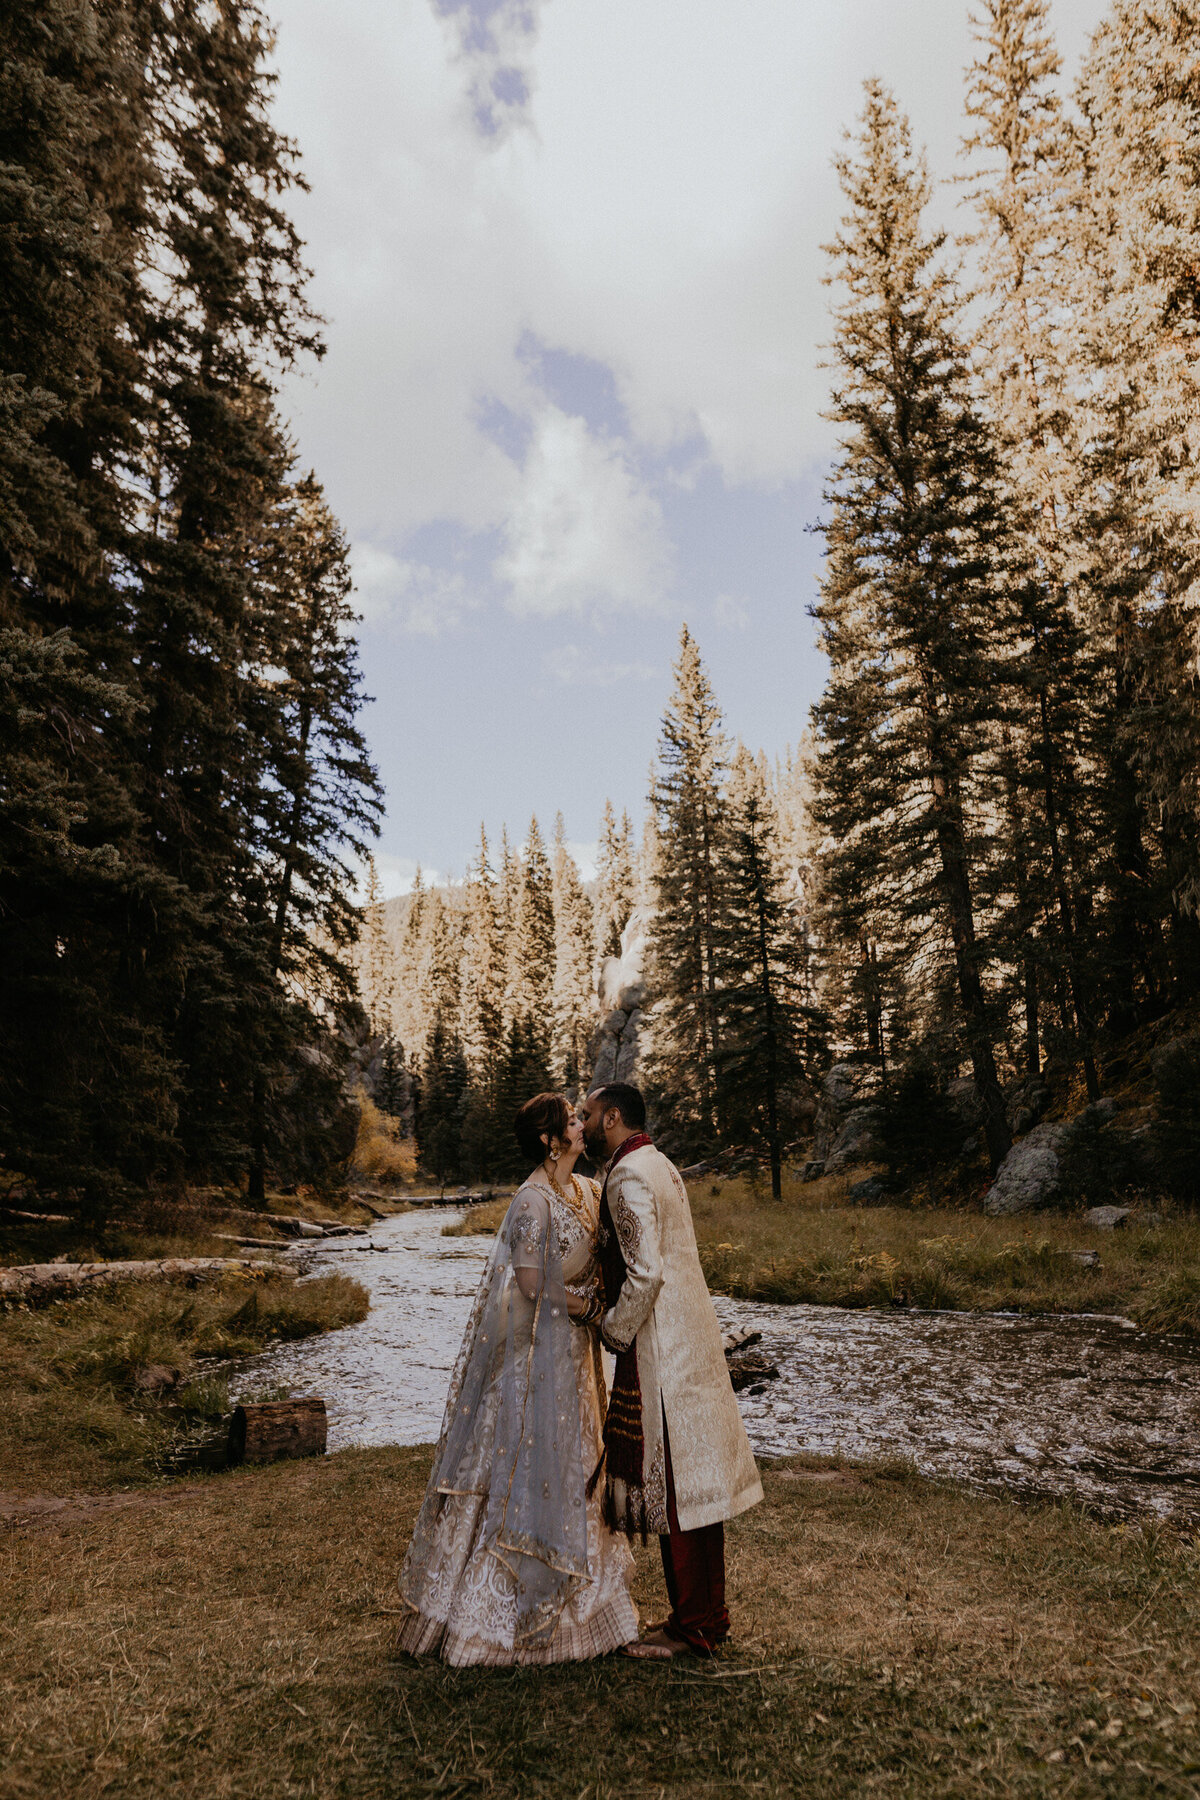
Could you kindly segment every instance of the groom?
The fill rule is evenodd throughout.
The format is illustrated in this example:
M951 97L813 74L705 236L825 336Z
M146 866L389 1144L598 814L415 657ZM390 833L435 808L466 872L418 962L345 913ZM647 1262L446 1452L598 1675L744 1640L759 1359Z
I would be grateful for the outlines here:
M627 1654L660 1660L689 1651L707 1655L727 1637L723 1523L761 1500L763 1490L729 1380L720 1330L700 1265L687 1195L680 1173L645 1132L645 1101L633 1086L617 1082L590 1092L580 1112L587 1149L597 1164L607 1163L600 1218L607 1239L601 1246L607 1309L600 1322L601 1339L617 1359L604 1434L604 1516L611 1527L635 1534L658 1533L671 1611L667 1622L627 1649Z

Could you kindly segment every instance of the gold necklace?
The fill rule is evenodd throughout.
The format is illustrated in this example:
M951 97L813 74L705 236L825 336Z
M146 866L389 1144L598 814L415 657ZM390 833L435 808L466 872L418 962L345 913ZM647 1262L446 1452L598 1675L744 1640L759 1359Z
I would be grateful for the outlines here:
M593 1218L583 1199L583 1193L578 1179L573 1172L569 1178L573 1192L569 1194L560 1186L556 1178L552 1161L548 1158L542 1166L552 1190L572 1212L574 1212L589 1231L594 1231L598 1220L598 1214Z

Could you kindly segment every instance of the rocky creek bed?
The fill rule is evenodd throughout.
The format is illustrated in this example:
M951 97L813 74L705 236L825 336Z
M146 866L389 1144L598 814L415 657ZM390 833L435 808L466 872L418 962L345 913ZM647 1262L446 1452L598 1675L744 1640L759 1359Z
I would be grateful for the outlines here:
M760 1304L714 1297L723 1328L755 1328L780 1377L738 1396L751 1441L759 1456L841 1453L851 1458L905 1456L924 1473L961 1480L975 1487L1076 1500L1112 1513L1200 1521L1200 1348L1184 1340L1154 1337L1112 1319L933 1312L887 1312ZM431 1443L439 1432L446 1385L488 1248L488 1239L441 1236L458 1211L439 1208L401 1216L372 1228L373 1249L297 1249L311 1273L344 1268L370 1288L372 1307L365 1321L324 1336L273 1349L235 1369L230 1389L239 1400L278 1386L324 1396L330 1415L329 1446Z

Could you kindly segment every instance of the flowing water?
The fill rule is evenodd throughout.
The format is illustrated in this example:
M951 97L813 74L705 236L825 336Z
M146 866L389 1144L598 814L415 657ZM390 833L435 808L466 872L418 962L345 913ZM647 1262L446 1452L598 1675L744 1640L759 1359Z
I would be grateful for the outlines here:
M751 1443L760 1456L841 1452L851 1457L904 1456L928 1474L958 1478L974 1486L1077 1499L1108 1511L1200 1520L1200 1349L1182 1340L1150 1336L1116 1320L1084 1317L1040 1318L941 1312L880 1312L735 1301L717 1295L714 1303L723 1328L753 1327L780 1376L738 1396ZM241 1366L231 1386L239 1399L278 1385L324 1395L330 1416L329 1446L431 1443L439 1433L446 1384L491 1240L442 1236L442 1227L461 1215L435 1207L374 1226L374 1249L298 1250L311 1273L342 1267L370 1288L372 1309L362 1324L267 1352Z

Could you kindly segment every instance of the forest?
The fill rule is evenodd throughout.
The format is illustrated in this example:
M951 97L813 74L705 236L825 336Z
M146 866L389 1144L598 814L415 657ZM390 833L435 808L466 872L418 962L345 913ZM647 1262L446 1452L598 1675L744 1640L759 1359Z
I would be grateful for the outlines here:
M508 1118L530 1091L622 1075L646 1086L661 1141L683 1160L749 1159L771 1173L810 1162L833 1069L874 1113L874 1149L893 1182L993 1173L1046 1109L1097 1105L1149 1042L1159 1124L1110 1165L1195 1199L1200 1061L1200 714L1196 513L1200 84L1187 10L1116 4L1092 42L1073 97L1065 97L1045 0L987 0L966 81L958 236L932 224L934 182L895 97L874 81L837 164L845 210L828 258L833 457L819 523L828 555L810 615L830 668L823 696L782 758L731 740L695 637L684 627L643 818L604 812L595 880L584 883L558 826L481 837L464 881L383 903L369 854L384 800L365 737L347 544L315 473L302 470L277 405L282 373L323 349L287 196L304 184L297 148L273 127L269 23L255 5L60 4L8 15L3 101L0 514L4 561L0 710L0 1154L10 1175L99 1214L132 1193L216 1181L261 1204L267 1185L341 1179L365 1095L437 1182L514 1174Z
M1196 1197L1200 1053L1193 1009L1200 986L1196 495L1200 101L1192 27L1182 11L1117 6L1096 37L1069 106L1044 0L992 0L978 18L959 170L971 221L957 241L929 223L933 182L895 98L875 82L838 168L846 211L828 255L832 318L830 414L840 445L825 488L826 569L812 613L831 672L811 722L797 719L798 751L777 768L726 739L711 683L685 627L640 850L607 812L591 920L561 840L551 870L535 823L521 853L505 845L497 881L484 842L472 875L449 905L415 900L390 960L380 924L367 1008L408 1047L431 1168L485 1174L513 1094L546 1076L575 1090L604 1041L604 967L638 913L640 1063L664 1142L687 1157L747 1146L770 1162L776 1194L784 1144L801 1151L831 1061L852 1064L860 1097L879 1101L879 1155L908 1178L977 1151L991 1172L1047 1106L1100 1101L1132 1036L1166 1018L1152 1073L1163 1126L1140 1150L1111 1142L1120 1173Z

